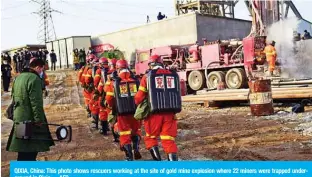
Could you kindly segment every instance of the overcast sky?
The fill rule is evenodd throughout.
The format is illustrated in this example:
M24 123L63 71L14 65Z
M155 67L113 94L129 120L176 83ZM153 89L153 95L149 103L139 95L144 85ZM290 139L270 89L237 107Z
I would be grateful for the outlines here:
M146 15L149 15L152 22L157 20L157 14L160 11L168 16L168 18L174 16L174 0L87 0L51 0L51 7L63 13L54 13L52 14L56 34L58 38L77 35L97 35L120 30L146 23ZM28 2L31 0L1 0L1 50L19 46L26 44L38 44L37 35L39 30L40 18L35 14L31 13L39 10L40 5L34 2ZM303 17L307 20L312 21L312 0L293 0L293 1ZM243 0L240 1L235 8L235 16L238 18L250 20L249 14Z

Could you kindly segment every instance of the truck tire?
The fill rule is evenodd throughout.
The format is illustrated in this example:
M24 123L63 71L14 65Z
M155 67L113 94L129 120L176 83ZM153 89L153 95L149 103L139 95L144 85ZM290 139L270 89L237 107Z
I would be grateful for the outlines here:
M224 82L225 78L225 73L221 71L215 71L211 72L208 74L206 82L208 90L209 89L217 89L219 82Z
M196 70L192 71L191 72L188 77L188 84L191 89L195 91L200 90L204 87L205 82L205 78L204 73L200 71L194 71Z
M234 69L230 69L226 74L225 78L227 87L231 89L238 89L243 88L246 84L247 78L244 70L240 68L232 68Z

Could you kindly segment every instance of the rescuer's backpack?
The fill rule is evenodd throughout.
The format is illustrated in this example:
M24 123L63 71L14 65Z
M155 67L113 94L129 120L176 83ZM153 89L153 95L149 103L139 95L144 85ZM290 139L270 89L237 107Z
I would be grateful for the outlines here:
M179 78L178 74L175 71L171 70L162 69L158 69L156 70L152 70L148 73L147 78L148 92L148 96L150 107L152 113L159 112L171 112L176 113L181 112L182 105L181 98L181 94Z
M119 115L134 114L136 110L136 106L135 104L134 97L138 90L139 85L139 81L136 79L134 79L132 78L127 81L122 80L120 77L113 77L114 83L114 91L116 103L116 108L117 112Z

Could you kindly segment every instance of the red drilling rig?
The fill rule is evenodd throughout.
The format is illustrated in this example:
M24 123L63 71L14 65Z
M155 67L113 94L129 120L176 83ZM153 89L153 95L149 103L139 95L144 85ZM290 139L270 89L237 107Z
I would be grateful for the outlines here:
M222 40L211 42L207 42L204 38L204 45L173 45L143 50L137 50L135 68L137 74L144 74L148 67L146 59L151 55L156 54L162 57L166 67L177 70L180 77L181 82L186 83L192 91L202 90L205 86L209 89L216 89L220 83L225 83L227 88L236 89L247 87L248 78L263 77L266 71L266 58L263 52L266 45L266 27L277 21L287 17L289 6L298 18L302 18L301 16L291 1L261 0L247 0L245 3L252 16L252 28L250 34L242 40L237 39L231 40ZM277 76L280 72L280 68L276 67L275 75ZM214 1L207 1L210 3L218 3ZM286 9L284 13L284 5L286 5Z

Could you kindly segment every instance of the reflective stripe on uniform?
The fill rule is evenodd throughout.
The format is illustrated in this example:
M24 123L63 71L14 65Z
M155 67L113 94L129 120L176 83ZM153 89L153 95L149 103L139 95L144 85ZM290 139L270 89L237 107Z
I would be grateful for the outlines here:
M131 131L122 131L118 133L121 135L119 136L126 135L130 135L131 133Z
M171 136L169 136L161 135L160 138L162 140L173 140L174 142L175 138Z
M114 96L114 93L112 92L106 92L106 95L110 96Z
M147 89L145 87L141 86L140 85L139 90L140 90L144 92L147 92Z
M156 136L151 136L147 133L146 132L146 136L150 138L156 138Z
M110 82L106 82L105 85L110 85Z
M267 52L266 55L275 55L277 53L275 52Z
M97 75L94 76L96 77L101 77L101 76L97 74Z
M92 75L86 74L85 77L92 77Z

